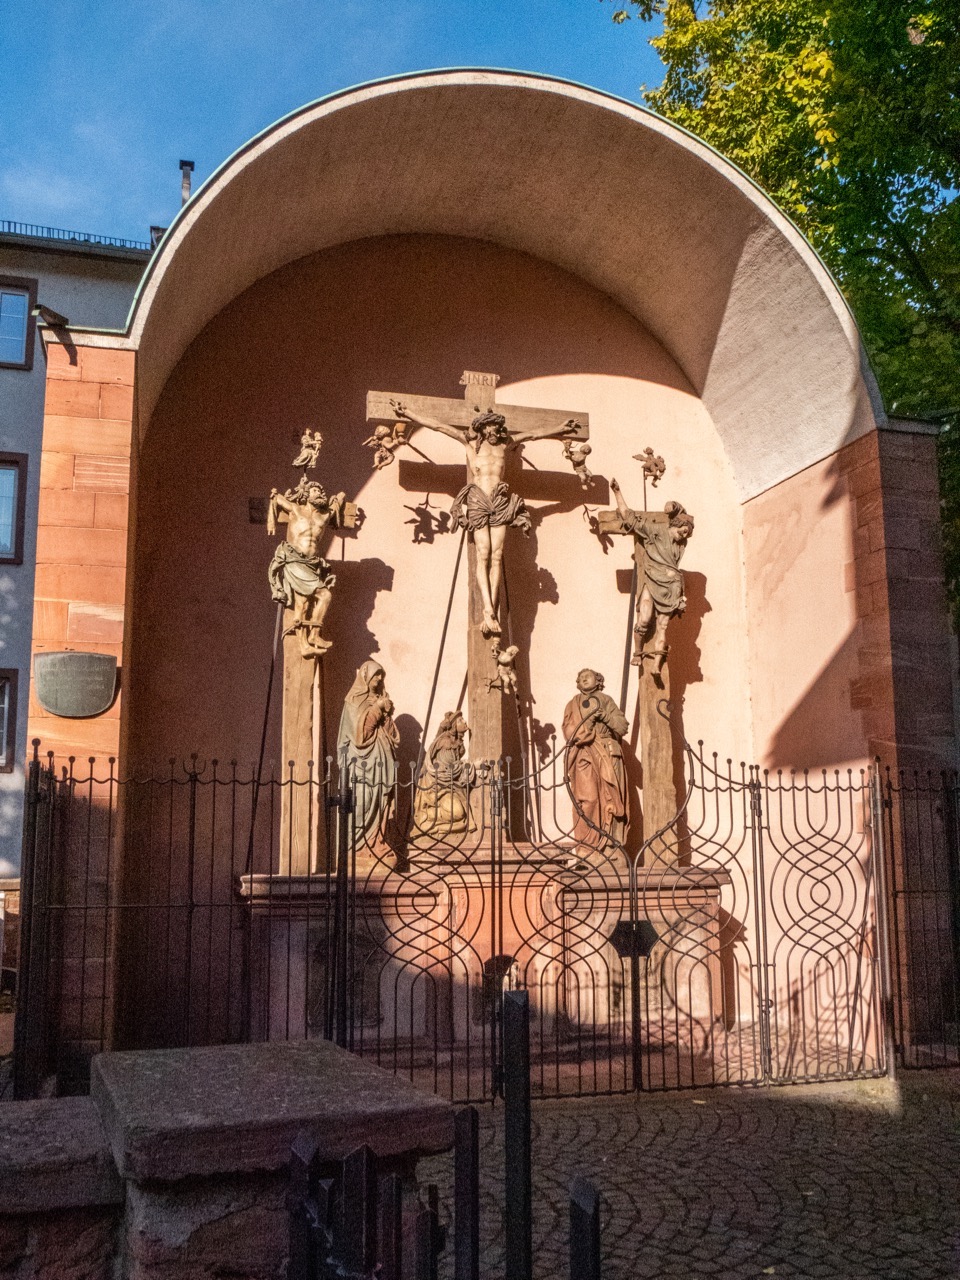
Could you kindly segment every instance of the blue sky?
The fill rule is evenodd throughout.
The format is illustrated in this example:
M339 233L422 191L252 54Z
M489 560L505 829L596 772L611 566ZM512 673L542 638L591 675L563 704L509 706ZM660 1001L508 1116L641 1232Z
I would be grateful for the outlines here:
M647 42L648 30L636 20L615 27L611 0L397 0L379 5L351 0L13 0L0 2L0 218L145 240L151 223L166 225L179 207L179 158L196 161L195 181L203 181L238 145L285 113L326 93L377 77L442 66L487 66L536 71L577 80L637 101L642 84L656 84L662 75L659 60Z

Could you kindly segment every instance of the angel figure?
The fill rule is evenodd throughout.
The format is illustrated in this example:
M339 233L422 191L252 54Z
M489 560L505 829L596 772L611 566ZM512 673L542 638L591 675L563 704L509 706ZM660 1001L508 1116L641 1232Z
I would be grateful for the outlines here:
M515 669L515 660L519 652L519 645L510 645L503 651L496 642L490 647L497 664L497 677L487 679L488 692L498 689L505 694L512 692L516 696L518 691L517 675Z
M563 456L572 464L574 471L580 482L582 489L588 489L593 479L593 473L586 468L586 458L592 451L591 446L585 442L569 440L564 443Z
M394 459L394 451L403 444L407 443L406 436L407 424L401 420L391 426L385 425L380 425L375 428L373 435L363 442L364 446L369 447L375 450L373 461L374 468L379 470L391 464Z
M312 432L307 428L301 437L301 449L293 462L293 466L308 469L316 467L320 450L323 442L323 437L319 430Z
M633 455L634 460L642 462L644 480L649 479L655 488L665 472L665 462L663 456L655 455L652 447L646 447L641 454Z

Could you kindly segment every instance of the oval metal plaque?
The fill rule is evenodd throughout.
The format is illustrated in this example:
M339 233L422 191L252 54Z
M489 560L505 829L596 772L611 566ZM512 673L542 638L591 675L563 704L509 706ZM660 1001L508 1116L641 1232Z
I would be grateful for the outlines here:
M115 698L117 679L117 659L113 655L79 652L53 652L34 655L34 685L38 700L44 709L54 715L67 718L85 718L101 714L111 706Z

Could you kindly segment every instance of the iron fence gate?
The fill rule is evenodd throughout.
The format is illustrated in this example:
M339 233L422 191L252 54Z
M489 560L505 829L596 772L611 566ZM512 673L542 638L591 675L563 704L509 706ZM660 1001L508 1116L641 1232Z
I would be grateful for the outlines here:
M639 846L583 849L569 836L573 815L557 758L534 779L511 777L508 764L477 781L470 797L476 822L441 840L428 831L409 841L399 862L347 819L349 863L342 890L347 923L341 964L327 910L315 917L316 944L292 944L298 909L264 913L257 950L301 954L313 957L306 977L315 1027L341 1028L347 1047L454 1099L482 1099L500 1091L499 1025L504 991L517 986L531 995L533 1086L542 1096L848 1078L886 1071L881 870L870 835L877 803L876 777L868 774L771 775L690 753L686 802L670 827ZM285 1026L260 1025L259 1036L287 1031L291 1010L275 988L255 1004ZM378 780L351 776L348 790L357 801ZM289 967L281 963L279 978L289 988ZM276 893L272 877L259 892ZM407 806L418 807L415 783Z
M160 777L120 779L112 765L82 773L34 760L28 784L23 978L17 1013L17 1092L26 1097L52 1072L63 1090L82 1089L91 1054L107 1047L155 1047L272 1038L326 1037L459 1102L487 1099L500 1091L500 1021L504 991L521 987L530 994L532 1087L545 1096L847 1078L886 1071L883 859L872 833L890 827L889 799L876 772L773 775L688 750L685 802L669 827L646 840L588 848L573 841L574 810L556 754L534 775L512 775L509 761L458 777L456 795L433 779L429 795L414 773L399 783L345 769L268 778L195 758ZM299 823L310 827L309 865L298 867L293 835Z

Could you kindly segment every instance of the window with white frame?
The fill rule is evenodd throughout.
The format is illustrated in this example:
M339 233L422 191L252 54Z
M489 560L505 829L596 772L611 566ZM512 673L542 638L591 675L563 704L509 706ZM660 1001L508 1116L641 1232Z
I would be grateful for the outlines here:
M23 559L23 542L26 492L25 494L27 454L0 453L0 564L21 564Z
M32 313L36 303L37 283L35 279L0 276L0 368L32 369L36 322Z
M15 759L16 733L17 673L16 669L0 669L0 773L8 773L13 771Z

